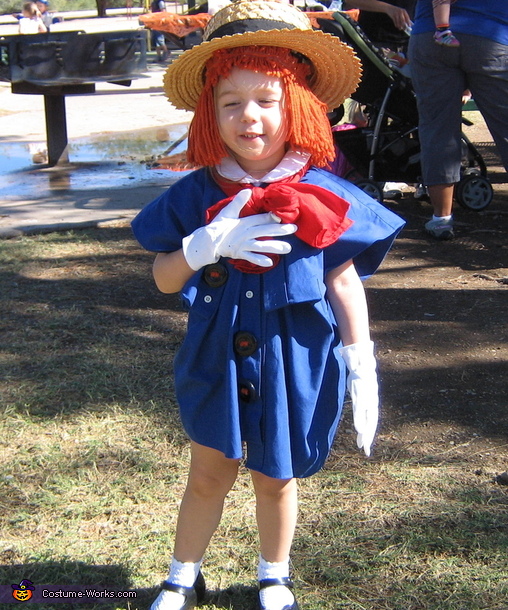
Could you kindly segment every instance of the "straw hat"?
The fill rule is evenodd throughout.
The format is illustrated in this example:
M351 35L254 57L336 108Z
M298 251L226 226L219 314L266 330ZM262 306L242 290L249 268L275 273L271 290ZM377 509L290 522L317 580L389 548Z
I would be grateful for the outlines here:
M313 76L309 84L315 95L331 109L338 107L357 88L361 73L360 63L353 50L337 37L313 28L306 14L292 5L276 0L239 0L229 4L214 15L205 29L202 43L186 51L169 66L164 76L164 91L175 107L191 111L195 109L203 86L204 66L215 50L243 46L260 45L284 47L306 56L313 64Z

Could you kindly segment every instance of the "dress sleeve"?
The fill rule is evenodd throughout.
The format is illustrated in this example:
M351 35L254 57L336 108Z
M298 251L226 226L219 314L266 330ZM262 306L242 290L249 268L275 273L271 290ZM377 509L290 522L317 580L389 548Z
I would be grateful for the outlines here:
M403 219L369 196L350 182L338 177L334 176L323 170L314 170L307 175L319 185L334 191L350 203L350 208L347 215L353 222L352 226L343 233L338 240L324 251L325 259L325 273L338 266L352 259L361 279L367 279L376 271L391 247L396 237L405 224Z
M202 170L197 170L181 179L173 185L163 194L143 208L133 220L131 224L134 235L138 241L146 250L154 252L171 252L181 248L182 239L204 224L204 214L210 194L210 187Z

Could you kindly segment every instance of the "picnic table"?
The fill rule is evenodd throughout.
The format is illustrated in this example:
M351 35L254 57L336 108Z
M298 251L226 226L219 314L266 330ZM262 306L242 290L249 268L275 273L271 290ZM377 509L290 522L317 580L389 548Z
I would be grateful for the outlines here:
M65 96L95 93L96 82L108 82L129 87L133 78L142 77L146 67L146 32L141 28L136 30L90 33L82 31L64 31L25 35L15 34L0 36L0 81L10 82L12 94L44 95L48 155L49 165L53 166L67 160L67 136Z

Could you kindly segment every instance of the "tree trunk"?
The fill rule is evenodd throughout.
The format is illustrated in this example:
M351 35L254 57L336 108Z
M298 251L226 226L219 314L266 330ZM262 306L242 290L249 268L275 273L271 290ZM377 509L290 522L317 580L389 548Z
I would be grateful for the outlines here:
M97 9L98 15L101 18L106 17L107 0L96 0Z

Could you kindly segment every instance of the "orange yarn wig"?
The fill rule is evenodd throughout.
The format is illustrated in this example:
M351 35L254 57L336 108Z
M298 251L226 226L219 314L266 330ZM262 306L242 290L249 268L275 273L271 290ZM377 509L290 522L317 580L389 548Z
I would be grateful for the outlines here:
M311 76L311 66L286 48L262 46L249 46L240 48L220 49L216 51L206 64L205 83L196 108L189 132L189 142L187 154L189 162L202 166L214 166L229 154L220 136L216 120L213 90L221 78L227 78L234 67L264 73L281 79L283 85L285 97L286 119L288 123L288 144L294 150L304 151L311 154L311 163L319 167L324 167L333 159L335 154L331 130L327 115L327 106L316 97L307 84Z

